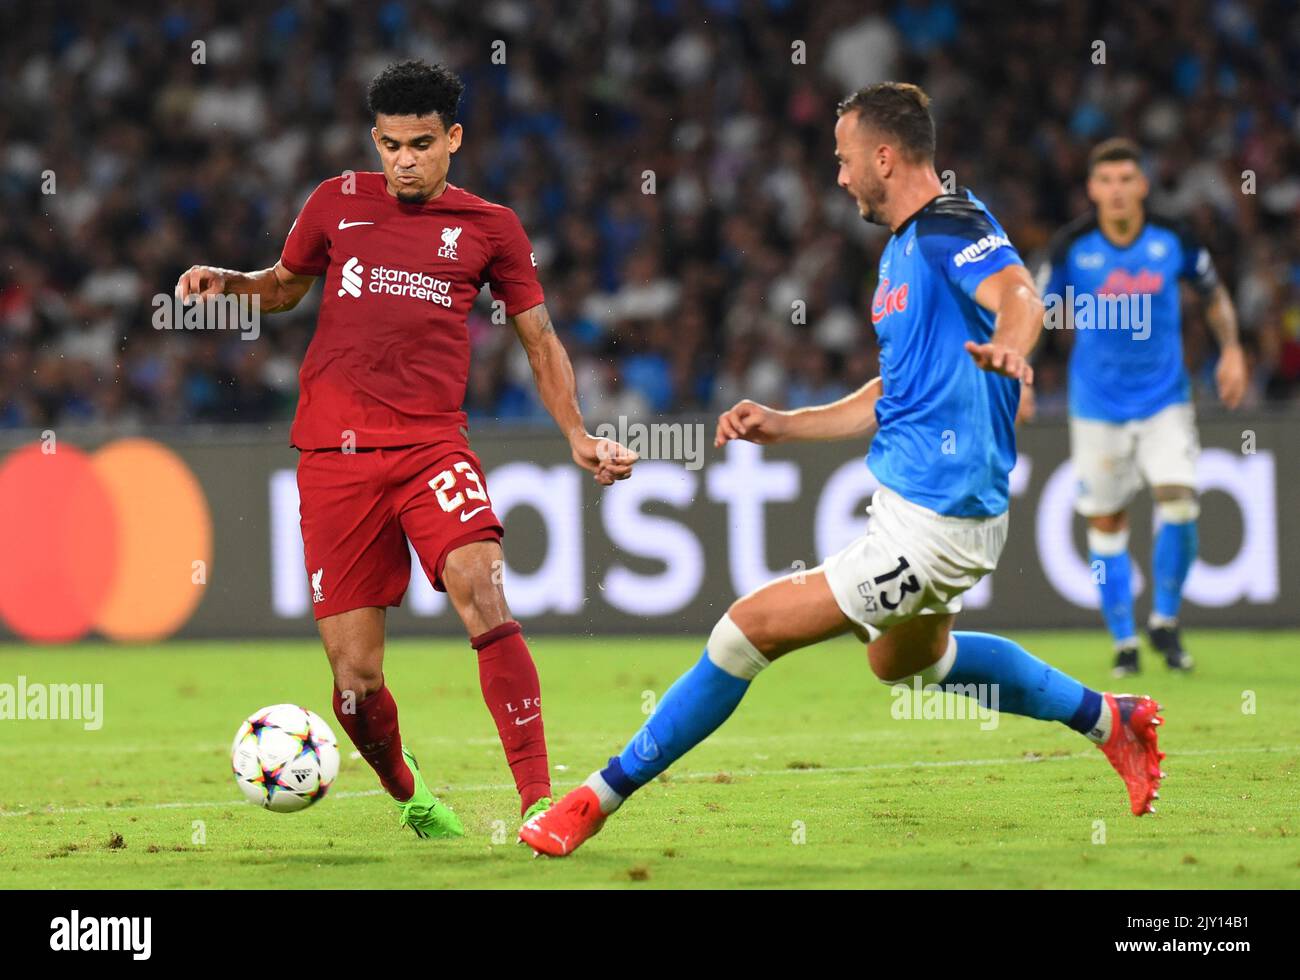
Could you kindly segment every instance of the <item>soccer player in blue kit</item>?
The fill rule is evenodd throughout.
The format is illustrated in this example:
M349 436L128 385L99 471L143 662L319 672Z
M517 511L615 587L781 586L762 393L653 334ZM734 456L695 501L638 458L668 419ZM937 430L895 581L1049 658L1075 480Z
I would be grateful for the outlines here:
M716 625L698 662L675 682L618 757L520 829L520 838L540 853L564 857L593 835L627 798L715 730L730 716L759 672L787 653L851 631L865 641L871 670L885 683L967 685L998 692L1000 710L1066 724L1099 746L1126 783L1132 813L1151 812L1162 775L1156 737L1159 705L1149 698L1092 691L1001 636L952 630L962 594L995 568L1007 535L1008 475L1016 459L1014 424L1021 382L1033 380L1026 358L1042 328L1044 311L1031 279L1002 228L970 192L944 193L934 168L935 133L926 95L915 85L885 82L864 88L841 103L835 131L839 185L852 195L863 217L894 232L882 254L871 314L880 343L881 376L836 403L786 412L743 400L719 418L715 446L738 438L761 444L799 440L872 439L867 463L880 485L871 502L868 532L810 572L774 581L735 602Z
M1246 390L1247 374L1231 297L1218 279L1209 254L1182 226L1143 209L1149 187L1139 164L1139 149L1129 141L1117 138L1099 144L1090 154L1087 192L1096 209L1058 232L1038 276L1038 287L1048 307L1048 326L1068 328L1073 340L1069 371L1070 450L1078 482L1077 511L1087 519L1090 564L1096 573L1103 617L1116 645L1115 677L1139 671L1139 653L1133 606L1127 507L1144 481L1153 489L1157 527L1152 564L1154 595L1148 625L1148 640L1172 670L1190 670L1193 662L1182 646L1178 624L1183 588L1196 555L1198 506L1195 490L1195 469L1199 446L1182 348L1180 283L1187 282L1206 300L1205 317L1221 349L1215 376L1220 397L1226 407L1236 408Z

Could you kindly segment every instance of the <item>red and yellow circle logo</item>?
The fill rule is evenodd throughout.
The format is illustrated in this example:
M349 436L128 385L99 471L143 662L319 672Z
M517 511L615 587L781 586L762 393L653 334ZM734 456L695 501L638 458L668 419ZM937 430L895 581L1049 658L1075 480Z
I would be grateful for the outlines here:
M60 442L51 454L34 444L11 453L0 467L0 620L28 641L58 642L79 639L92 630L119 641L153 641L170 635L187 621L203 595L211 563L212 527L206 498L194 474L174 452L153 440L135 438L113 441L91 455Z

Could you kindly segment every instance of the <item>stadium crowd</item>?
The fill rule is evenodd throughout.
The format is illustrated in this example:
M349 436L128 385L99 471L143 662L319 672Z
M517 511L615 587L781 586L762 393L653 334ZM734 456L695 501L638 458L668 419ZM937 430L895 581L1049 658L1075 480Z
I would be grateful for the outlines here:
M1147 149L1153 208L1186 220L1209 247L1238 307L1253 376L1247 405L1300 398L1300 50L1300 6L1267 0L1172 0L1147 4L959 3L952 0L645 0L327 3L99 2L0 5L0 427L283 421L293 415L297 366L311 337L319 288L294 312L269 318L255 342L231 333L154 330L152 300L194 262L247 270L272 265L301 203L319 181L348 169L378 169L363 103L366 81L388 62L411 56L450 64L465 78L464 145L452 162L452 182L516 209L535 246L549 308L574 361L588 420L714 410L744 396L789 408L831 400L869 379L878 370L868 311L885 230L866 225L836 183L831 132L837 100L860 85L888 78L918 81L933 97L939 140L937 167L987 202L1031 265L1057 228L1088 207L1082 188L1088 148L1107 135L1130 135ZM485 305L470 321L474 353L467 407L475 419L544 419L521 348ZM1063 411L1067 335L1047 334L1037 356L1040 412ZM1212 405L1215 345L1191 303L1185 352L1200 399Z

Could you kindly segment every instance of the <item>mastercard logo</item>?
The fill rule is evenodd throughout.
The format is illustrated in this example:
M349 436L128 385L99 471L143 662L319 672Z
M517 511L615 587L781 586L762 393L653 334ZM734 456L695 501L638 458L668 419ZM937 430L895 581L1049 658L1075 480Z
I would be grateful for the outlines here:
M113 441L91 454L60 442L52 453L35 444L12 452L0 465L0 620L17 635L31 641L54 642L76 640L94 631L118 641L152 641L171 635L187 621L202 598L211 564L212 528L206 498L194 474L174 452L153 440L134 438Z

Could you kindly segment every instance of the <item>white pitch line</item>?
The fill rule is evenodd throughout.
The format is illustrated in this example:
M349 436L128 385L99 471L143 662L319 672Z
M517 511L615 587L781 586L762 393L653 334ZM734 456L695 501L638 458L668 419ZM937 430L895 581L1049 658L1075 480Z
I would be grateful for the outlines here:
M710 781L723 772L733 778L750 778L770 776L863 774L872 772L917 769L974 767L1023 764L1097 758L1092 752L1042 756L1021 756L1006 758L898 762L839 767L726 770L673 774L671 782ZM241 799L220 801L173 802L116 806L53 807L29 810L0 810L0 817L15 817L41 815L70 815L95 812L111 813L144 810L189 809L234 807L251 805ZM1218 749L1197 749L1169 752L1166 757L1212 757L1233 755L1300 752L1300 745L1287 746L1261 746ZM432 788L446 794L506 791L516 789L513 783L452 785L438 784ZM363 791L344 791L328 794L328 799L351 799L385 795L384 789L372 789ZM579 781L567 779L555 782L556 786L576 786Z

